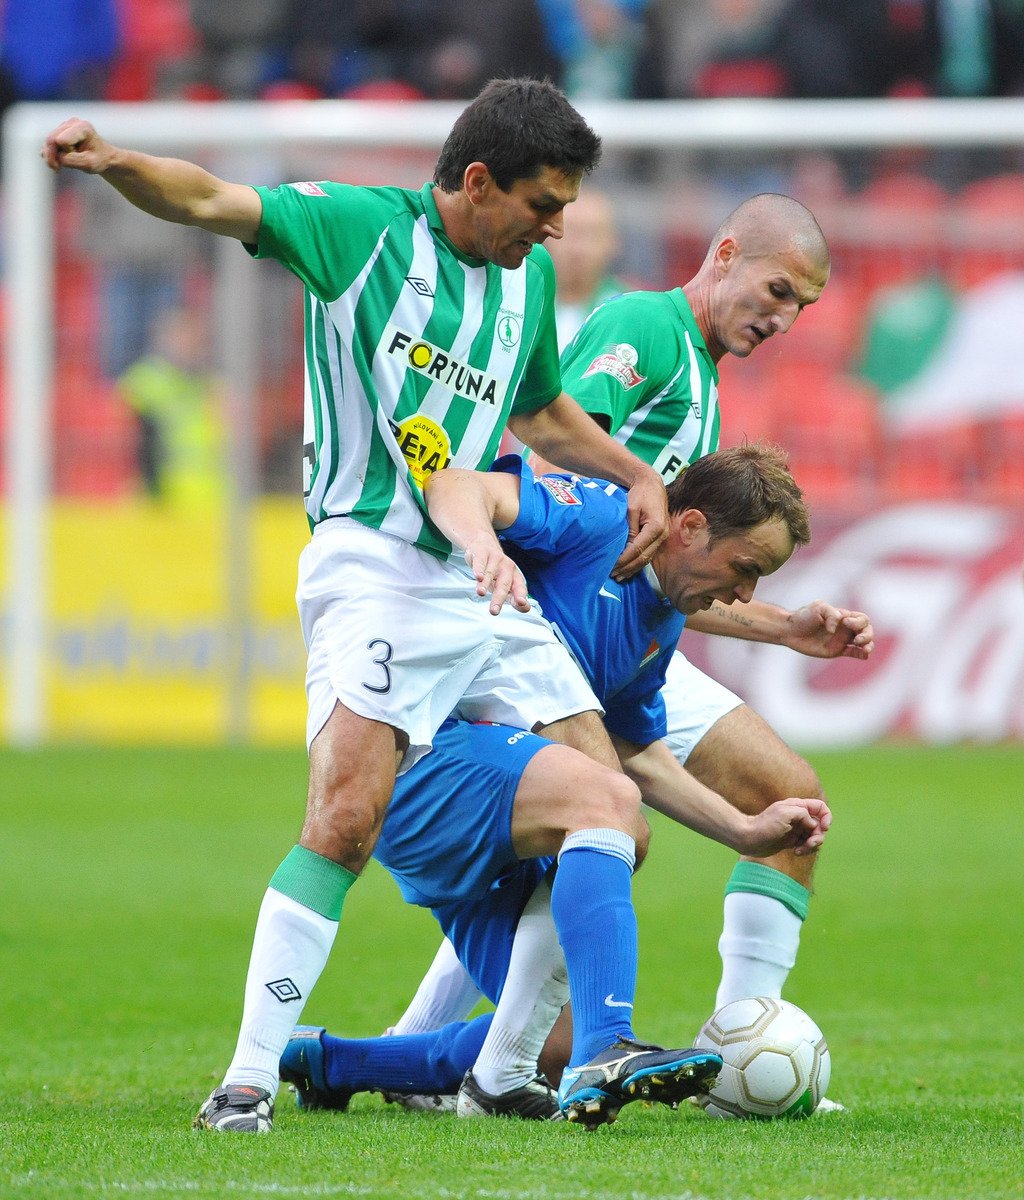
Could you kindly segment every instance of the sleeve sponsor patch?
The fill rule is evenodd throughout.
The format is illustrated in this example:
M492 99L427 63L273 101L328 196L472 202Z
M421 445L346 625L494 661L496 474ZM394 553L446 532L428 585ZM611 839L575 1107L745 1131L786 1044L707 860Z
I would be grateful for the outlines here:
M575 480L566 480L548 476L539 476L536 481L546 488L557 503L564 505L581 505L581 500L574 490L575 486Z
M630 343L620 343L610 350L596 357L583 374L583 378L602 373L608 374L618 381L626 391L645 381L646 377L638 373L635 368L638 358L638 352Z
M327 193L315 182L294 182L287 185L295 190L305 195L312 196L326 197Z

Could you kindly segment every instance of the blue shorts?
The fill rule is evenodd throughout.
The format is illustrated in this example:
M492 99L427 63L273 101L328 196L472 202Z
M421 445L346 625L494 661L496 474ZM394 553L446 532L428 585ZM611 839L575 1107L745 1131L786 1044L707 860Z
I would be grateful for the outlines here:
M473 980L494 1001L504 981L512 939L523 907L552 862L550 858L518 860L512 847L511 818L516 791L526 766L540 749L550 744L546 739L502 725L477 724L448 720L439 730L430 753L399 778L373 855L395 879L406 902L431 908Z

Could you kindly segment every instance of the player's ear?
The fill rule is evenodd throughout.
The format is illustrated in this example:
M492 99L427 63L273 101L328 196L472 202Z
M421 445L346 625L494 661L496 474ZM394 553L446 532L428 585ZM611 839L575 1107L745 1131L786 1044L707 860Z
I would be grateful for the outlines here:
M719 242L714 254L714 263L718 273L723 274L727 272L739 256L739 246L733 237L727 235Z
M491 189L495 186L494 181L486 164L479 162L474 162L468 165L464 173L464 191L472 204L478 205L487 197Z
M678 534L683 545L688 546L693 545L708 528L708 523L706 517L699 509L689 508L678 514L677 522Z

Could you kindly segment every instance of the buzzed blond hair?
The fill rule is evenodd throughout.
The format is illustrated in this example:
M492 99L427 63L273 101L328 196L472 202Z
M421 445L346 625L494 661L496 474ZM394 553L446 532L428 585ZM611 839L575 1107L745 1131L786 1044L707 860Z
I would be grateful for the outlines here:
M804 205L791 197L778 193L759 193L742 202L721 223L712 240L712 251L727 237L733 238L747 258L778 253L781 247L792 245L802 251L808 259L826 269L830 268L830 252L824 235L815 217Z

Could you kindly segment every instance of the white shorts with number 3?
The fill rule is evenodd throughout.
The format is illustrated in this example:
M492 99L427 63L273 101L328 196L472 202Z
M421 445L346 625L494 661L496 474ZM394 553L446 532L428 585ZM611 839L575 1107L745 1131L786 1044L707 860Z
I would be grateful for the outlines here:
M297 601L307 652L307 748L326 722L338 701L356 713L404 731L410 744L401 768L405 771L429 749L434 733L457 706L467 720L489 720L528 729L588 710L603 710L578 667L536 609L525 615L506 605L497 617L489 613L489 597L477 597L474 580L463 564L446 563L401 540L346 518L335 518L318 525L300 557Z

